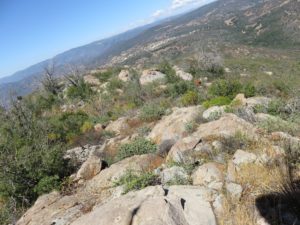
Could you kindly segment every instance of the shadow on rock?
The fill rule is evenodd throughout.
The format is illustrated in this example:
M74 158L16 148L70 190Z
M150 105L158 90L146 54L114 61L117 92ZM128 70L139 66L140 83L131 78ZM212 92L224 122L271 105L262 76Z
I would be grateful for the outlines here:
M256 206L261 216L271 225L300 225L300 180L297 181L289 182L285 186L280 193L273 193L261 196L256 199Z

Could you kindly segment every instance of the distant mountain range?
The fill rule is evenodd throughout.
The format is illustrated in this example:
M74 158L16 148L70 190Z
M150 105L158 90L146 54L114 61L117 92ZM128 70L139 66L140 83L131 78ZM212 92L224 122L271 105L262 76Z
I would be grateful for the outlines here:
M219 0L188 13L134 29L118 35L70 50L58 55L51 59L41 62L7 77L0 79L0 95L3 99L7 99L13 92L18 95L23 95L31 92L37 85L43 73L43 68L54 61L58 74L62 72L66 65L70 65L84 66L91 69L106 65L124 64L128 65L151 62L163 57L169 58L178 57L182 54L192 52L196 46L200 45L208 47L213 47L219 43L238 44L276 48L281 48L300 49L300 0Z

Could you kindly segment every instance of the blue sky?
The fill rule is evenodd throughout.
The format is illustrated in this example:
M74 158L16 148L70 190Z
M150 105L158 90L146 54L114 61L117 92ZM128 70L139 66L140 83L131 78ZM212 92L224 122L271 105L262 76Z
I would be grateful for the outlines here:
M72 48L92 42L150 22L192 9L204 4L213 0L0 0L0 77L6 76L31 65L54 56L57 54Z

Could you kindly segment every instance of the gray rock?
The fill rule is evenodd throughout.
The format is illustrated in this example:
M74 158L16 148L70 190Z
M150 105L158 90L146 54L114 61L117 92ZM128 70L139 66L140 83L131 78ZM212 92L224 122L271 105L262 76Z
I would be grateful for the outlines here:
M163 79L167 76L166 75L158 71L152 70L145 70L144 72L143 70L142 76L141 74L140 81L141 85L145 85L153 82L156 81L165 80Z
M226 186L227 193L230 195L231 199L238 201L241 198L243 190L242 186L238 184L234 183L227 183Z
M237 150L234 155L233 158L233 163L238 170L242 165L248 164L255 163L256 159L257 161L257 156L255 154L243 151L244 150Z
M206 120L211 121L219 119L225 112L225 106L214 106L210 108L203 112L203 113L202 117Z
M123 70L119 73L118 77L121 81L126 82L130 81L132 78L131 74L130 74L129 70Z
M208 163L201 166L192 174L193 184L194 185L200 185L205 186L212 189L220 191L221 190L223 186L223 182L224 178L221 168L222 166L216 163Z
M193 76L189 73L183 71L183 70L176 66L173 67L176 72L176 75L182 79L187 81L191 81L193 80Z
M217 224L216 220L210 201L214 201L215 197L213 193L205 188L200 187L188 186L173 186L169 188L169 192L168 196L176 196L180 198L181 203L187 223L190 225L215 225Z
M221 195L218 195L213 203L214 210L215 214L219 217L221 216L224 210L223 205L224 207L225 197L223 194L219 194Z
M216 220L210 203L206 199L207 191L201 188L196 188L189 186L172 186L166 195L164 189L160 186L153 187L149 187L140 191L132 192L95 207L88 213L76 220L70 225L105 225L109 224L122 225L167 225L216 225Z
M112 122L107 126L105 130L108 131L115 133L116 135L120 135L120 134L128 132L128 131L130 128L129 124L128 123L129 119L125 117L122 117L117 120Z
M177 141L183 137L186 133L186 124L194 121L198 118L202 108L199 106L190 106L192 107L180 108L173 108L172 113L169 115L165 116L157 123L148 136L148 138L160 146L163 145L167 147L167 149L171 147L170 145L174 144Z
M91 145L87 145L83 147L78 147L68 150L64 156L64 159L75 159L73 160L77 161L78 165L80 165L86 161L91 155L96 154L102 151L104 146L100 145L90 146Z
M78 180L82 179L84 180L88 180L92 178L98 174L101 171L102 167L102 162L101 158L95 155L90 155L88 159L83 163L81 167L77 173L76 178Z
M257 122L257 118L252 108L243 106L244 107L240 107L236 109L234 113L239 117L243 119L248 122L252 123L256 123Z
M263 97L250 97L252 98L247 98L246 101L246 105L249 107L253 108L257 106L260 106L261 108L266 110L267 109L269 104L272 100L271 98Z
M188 181L189 177L187 173L184 168L176 166L173 167L164 169L160 174L162 183L164 184L173 183L171 182L186 181L184 182Z
M296 137L294 137L286 133L282 132L273 132L269 138L270 139L274 142L281 147L285 149L287 149L291 152L287 152L290 154L294 154L298 152L299 152L300 146L300 138Z
M223 117L216 121L208 122L210 123L201 124L195 132L189 136L181 138L174 145L169 152L167 157L167 161L173 161L181 163L192 163L200 160L202 152L197 147L201 146L202 151L203 150L202 146L207 144L203 140L213 138L218 141L235 137L236 133L242 131L247 134L248 137L257 140L258 136L255 127L251 124L233 114L225 114ZM165 131L164 127L160 127L160 132ZM164 133L167 137L168 132ZM211 147L207 148L211 150Z

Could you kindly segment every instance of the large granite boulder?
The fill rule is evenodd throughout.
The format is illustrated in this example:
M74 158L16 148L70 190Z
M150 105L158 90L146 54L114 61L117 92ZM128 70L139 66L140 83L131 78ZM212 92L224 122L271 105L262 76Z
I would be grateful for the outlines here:
M216 225L216 220L211 205L207 198L208 192L200 188L185 186L173 186L167 191L160 186L156 186L154 187L149 187L143 190L129 193L104 204L97 206L90 212L70 224L73 225L105 225L109 224L120 225L167 225Z
M182 79L186 81L191 81L193 80L193 76L191 74L184 71L180 68L176 66L175 66L172 68L176 71L176 75Z
M199 118L201 114L201 106L190 106L192 107L180 108L174 108L172 114L163 117L156 125L148 136L148 138L157 144L162 146L166 143L169 143L169 148L177 141L186 135L187 135L187 131L186 126L189 123L193 122Z
M114 164L108 168L102 171L96 176L91 180L86 183L85 190L88 192L96 194L113 187L115 182L121 178L128 170L136 171L137 172L150 171L158 167L162 164L163 160L162 158L154 154L147 154L145 155L138 155L127 158L121 161Z
M254 139L258 138L255 127L251 124L233 114L226 114L218 120L203 124L201 124L197 130L191 135L183 138L176 142L176 143L171 149L167 157L167 161L172 161L180 163L193 163L203 154L205 149L201 148L204 144L206 142L210 143L210 140L227 139L235 137L235 135L239 133L243 133L247 135L247 137Z
M20 225L47 225L51 224L60 225L68 225L83 215L92 210L95 205L102 204L109 202L116 198L120 197L123 191L122 187L115 187L114 182L117 180L129 170L140 172L143 171L150 171L161 165L162 159L155 155L150 154L148 155L135 156L123 160L106 169L102 170L99 174L89 180L82 186L74 190L74 193L65 196L56 192L46 195L40 197L36 202L20 219L17 224ZM83 224L89 224L88 222Z
M144 72L143 70L142 76L141 74L140 81L141 85L145 85L151 83L155 81L159 81L163 80L166 76L166 75L158 71L152 70L145 70Z
M192 174L193 184L194 185L206 186L206 187L220 191L223 187L224 177L222 169L223 166L219 164L215 163L208 163L201 166Z
M128 131L130 128L129 123L128 125L129 119L126 117L122 117L118 119L117 120L112 122L107 126L105 130L111 132L112 132L117 135L128 132Z

